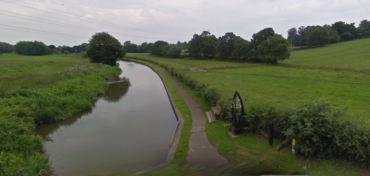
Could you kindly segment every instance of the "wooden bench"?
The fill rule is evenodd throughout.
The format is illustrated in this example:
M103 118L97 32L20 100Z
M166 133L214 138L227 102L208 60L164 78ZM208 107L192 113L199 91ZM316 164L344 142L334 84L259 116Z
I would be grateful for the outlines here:
M221 109L219 105L217 103L216 106L212 106L212 111L215 116L219 117L221 114Z

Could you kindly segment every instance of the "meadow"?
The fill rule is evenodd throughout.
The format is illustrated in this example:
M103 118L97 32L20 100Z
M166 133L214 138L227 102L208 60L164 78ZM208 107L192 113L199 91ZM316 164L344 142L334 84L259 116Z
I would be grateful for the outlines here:
M180 59L161 58L152 56L148 54L128 54L128 57L141 58L172 66L179 69L183 73L197 80L201 83L207 84L211 87L217 88L220 91L222 100L226 100L232 96L237 91L241 94L242 98L250 99L251 98L261 98L270 100L281 104L294 105L298 104L302 101L326 97L336 106L346 110L347 118L367 126L370 125L370 121L368 118L370 115L370 106L367 102L370 97L368 90L370 83L370 78L368 74L361 73L344 70L346 71L304 67L288 67L276 65L257 64L230 62L215 60L198 60L190 58ZM302 51L295 51L292 55L297 52L307 52L307 49ZM298 60L292 56L291 60ZM321 48L310 51L321 50Z
M291 58L283 62L285 63L320 66L327 67L351 68L366 69L370 69L370 53L368 47L370 43L370 38L365 39L355 40L350 41L327 45L326 46L312 49L308 49L297 51L292 52Z
M176 69L182 74L190 77L200 83L206 84L210 87L218 89L221 95L220 103L227 101L237 90L243 98L254 100L263 99L281 106L290 108L313 99L325 97L336 107L340 108L345 114L337 120L344 121L350 121L367 128L370 124L369 118L370 113L367 101L370 97L368 90L370 83L369 72L359 72L358 69L369 69L369 62L366 58L368 54L362 45L370 43L370 39L365 39L335 44L319 48L294 51L290 59L276 65L251 63L242 63L222 61L215 59L207 60L187 58L175 59L157 57L146 54L128 54L127 58L143 60L163 66ZM298 171L308 162L306 157L291 155L291 147L288 147L277 153L275 148L269 146L266 138L259 134L249 133L241 135L236 138L230 138L227 133L230 129L223 127L228 121L221 120L207 124L206 128L209 141L217 147L218 152L229 160L244 163L263 165L275 168ZM302 172L306 174L323 175L368 175L368 169L359 167L341 159L329 159L311 158L310 169ZM191 88L182 83L185 89L200 106L204 113L210 109L210 105L206 102ZM348 56L357 52L362 57L355 57L348 61ZM347 45L351 46L357 50L346 50ZM276 140L272 146L276 146L282 141ZM323 55L318 59L316 53ZM363 48L359 52L357 48ZM349 68L347 62L351 63ZM248 106L248 100L245 105Z
M51 173L50 164L47 157L42 152L42 138L34 135L38 124L54 122L66 119L74 113L91 108L94 102L104 91L107 86L106 81L116 79L121 72L118 67L112 67L100 64L90 64L87 59L83 59L77 55L52 55L31 57L12 54L4 54L0 56L0 68L1 72L0 79L0 152L0 175L46 175Z

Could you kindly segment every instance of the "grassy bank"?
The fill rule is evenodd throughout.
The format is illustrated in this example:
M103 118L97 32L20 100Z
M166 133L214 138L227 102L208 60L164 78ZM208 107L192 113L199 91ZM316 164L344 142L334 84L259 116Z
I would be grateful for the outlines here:
M42 141L40 137L34 135L36 130L37 124L46 123L63 120L75 113L79 111L91 108L93 103L103 92L106 87L106 81L110 79L115 79L121 71L118 67L112 67L99 64L89 64L87 59L82 59L77 56L53 56L55 55L31 57L3 54L0 58L0 68L1 72L0 79L0 149L1 153L0 158L0 175L45 175L51 173L50 164L44 154L40 153L42 149Z
M130 54L129 57L143 58L151 62L174 67L180 70L184 74L190 76L199 82L208 84L212 87L216 87L221 93L223 99L230 98L237 89L241 93L243 98L264 99L284 105L293 105L302 101L323 96L320 92L324 86L323 92L328 91L343 93L345 92L359 91L366 96L365 86L361 89L350 90L350 87L361 83L356 80L362 78L361 82L368 81L367 75L354 73L343 73L335 71L281 67L277 66L249 64L242 64L225 62L214 60L172 59L153 57L145 54L137 55ZM274 148L269 147L267 140L263 136L256 134L246 134L242 135L237 138L230 138L227 132L229 130L222 125L228 121L218 121L220 122L211 123L206 126L208 138L213 145L218 146L218 152L227 158L231 161L253 163L260 164L282 169L293 170L300 170L305 164L308 158L302 157L294 157L291 153L291 148L289 147L277 153L275 147L281 141L274 141ZM367 175L368 171L349 163L344 160L332 159L334 160L311 158L311 168L305 172L306 174L323 175ZM359 110L348 105L348 101L337 98L335 102L336 105L347 106L350 114L362 114L362 118L357 118L357 121L365 123L367 121L366 116L367 112L366 108L361 109L361 104L356 106ZM203 112L210 109L209 105L204 100L200 100L196 93L188 87L182 85L193 98L196 102L200 104ZM336 76L341 75L351 75L345 82ZM353 100L361 102L361 95ZM290 95L290 92L299 90L297 94ZM314 84L321 83L315 90ZM347 119L355 116L346 115ZM354 95L349 95L344 98L350 98ZM191 69L195 67L200 67L200 69ZM325 86L334 86L330 88L325 88ZM280 92L285 92L282 97Z

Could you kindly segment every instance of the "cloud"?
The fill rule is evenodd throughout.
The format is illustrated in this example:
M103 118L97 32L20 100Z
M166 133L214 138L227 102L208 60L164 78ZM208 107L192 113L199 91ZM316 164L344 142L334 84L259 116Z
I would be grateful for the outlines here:
M234 0L222 1L200 0L153 0L109 0L105 1L91 0L21 0L17 1L3 0L23 5L21 6L0 1L0 10L5 10L30 16L85 27L92 30L86 30L64 27L6 16L1 14L6 12L0 11L0 24L5 24L14 26L74 35L80 36L83 38L67 37L29 33L13 30L0 29L2 36L2 41L13 43L22 40L41 40L48 44L65 45L75 45L88 41L89 37L96 32L106 31L118 38L122 43L128 40L138 44L145 41L152 42L162 39L172 43L190 40L194 33L200 33L205 30L209 30L218 37L228 32L232 32L246 39L250 39L253 34L266 27L273 27L276 32L285 36L289 28L301 26L331 24L340 20L350 23L354 22L358 23L370 15L358 1L327 0L309 0L305 1L287 0ZM370 9L370 1L362 3ZM37 10L31 8L42 9Z

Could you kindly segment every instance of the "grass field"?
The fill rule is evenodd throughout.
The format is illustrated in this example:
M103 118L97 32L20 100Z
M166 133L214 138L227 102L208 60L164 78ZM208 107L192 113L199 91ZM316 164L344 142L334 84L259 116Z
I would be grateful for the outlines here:
M351 58L351 68L358 68L365 69L370 68L370 59L366 58L369 54L363 46L370 43L370 39L366 39L330 45L322 48L310 49L292 52L292 58L286 61L291 66L241 63L220 61L216 59L212 60L197 60L189 58L179 59L174 59L155 57L148 54L127 54L131 58L141 58L160 64L174 67L182 73L219 90L223 100L231 98L235 91L239 91L243 98L252 99L267 99L282 105L287 105L291 107L298 104L302 101L324 97L328 97L332 104L344 110L347 114L342 116L343 120L349 120L368 127L370 123L370 105L368 104L370 79L368 74L347 69L349 60L347 56L360 52L360 56ZM267 138L256 134L244 134L237 138L229 138L228 131L223 125L225 121L207 123L206 129L208 138L212 144L216 146L219 153L231 161L242 163L256 163L288 170L301 170L308 158L291 156L291 147L289 147L280 152L268 146ZM340 160L334 160L311 158L311 168L303 173L317 175L369 175L368 169L361 168ZM181 84L199 105L204 112L210 109L209 105L203 100L190 88ZM320 59L317 58L315 53L320 53ZM326 69L333 67L346 69ZM274 147L280 142L274 141ZM353 48L347 50L348 46Z
M349 68L347 67L357 68L361 68L370 69L370 51L369 53L370 38L366 39L356 40L334 44L331 44L323 47L311 49L296 51L292 52L291 58L283 62L294 64L314 65L319 66L336 67Z
M222 98L226 99L231 97L238 90L243 98L263 98L275 101L280 103L292 105L298 104L299 102L322 97L328 97L331 102L336 106L346 110L348 118L367 126L370 125L370 105L368 102L370 95L368 87L370 86L370 77L366 74L344 71L338 71L323 69L314 69L294 67L286 67L270 65L252 64L244 63L228 62L216 60L196 60L188 58L184 59L173 59L154 57L147 54L128 54L129 57L136 57L143 58L173 66L182 70L183 73L197 79L199 82L208 84L212 87L217 88L221 93ZM191 71L195 67L200 67L207 72L197 71Z
M62 56L56 56L52 55L35 57L24 56L9 54L0 55L0 132L0 175L14 176L23 175L46 175L51 173L50 164L46 156L41 153L43 140L39 136L35 136L36 128L37 124L63 120L75 113L79 111L91 108L93 103L104 90L107 87L106 80L118 78L117 77L121 71L118 67L112 67L99 64L89 64L87 59L82 59L76 55Z

